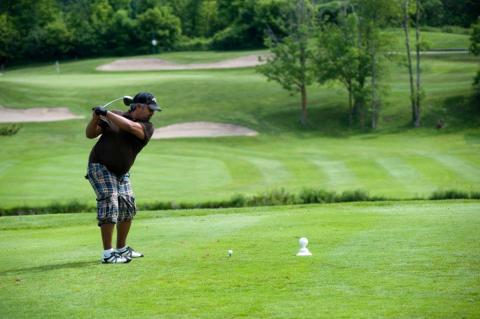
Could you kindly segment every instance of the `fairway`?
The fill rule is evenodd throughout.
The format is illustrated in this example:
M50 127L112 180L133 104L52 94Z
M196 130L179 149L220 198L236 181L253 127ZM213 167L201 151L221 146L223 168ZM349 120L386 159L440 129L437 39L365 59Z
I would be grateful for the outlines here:
M103 265L99 263L98 234L93 213L62 215L4 217L0 219L0 240L5 258L0 259L0 306L3 318L82 318L105 317L218 318L383 318L475 318L480 311L480 251L479 246L480 206L478 202L459 201L419 202L345 204L245 209L140 212L130 239L131 245L145 253L146 257L123 265ZM312 257L296 257L298 239L304 235L309 238ZM233 249L232 258L227 256L227 249Z
M347 125L347 94L340 84L312 85L309 89L309 126L303 129L298 122L299 109L297 96L291 96L275 83L269 82L252 68L248 69L109 73L95 71L95 67L112 60L100 59L65 63L60 74L56 73L53 66L41 66L7 71L0 79L0 105L16 108L68 106L71 111L86 119L52 123L25 123L15 136L0 136L0 208L24 206L45 206L54 203L68 203L75 200L94 205L93 192L84 177L89 152L94 142L83 137L92 106L140 90L154 91L165 111L153 117L155 127L194 121L208 121L241 125L259 132L257 137L177 139L152 141L138 157L132 172L132 181L140 204L159 202L192 204L228 199L237 194L249 196L282 188L290 192L300 192L304 187L339 192L361 189L371 195L397 199L427 197L436 191L453 189L468 192L477 191L480 183L480 137L478 130L479 116L463 102L469 94L478 59L464 53L426 57L423 62L425 88L427 95L423 116L423 129L409 130L408 80L406 69L392 62L390 76L383 80L391 87L382 110L379 129L375 132L352 130ZM206 52L202 54L184 53L166 53L159 56L187 62L211 61L238 56L241 52L225 53ZM445 120L446 128L439 131L434 128L439 119ZM241 54L252 54L260 51L248 51Z

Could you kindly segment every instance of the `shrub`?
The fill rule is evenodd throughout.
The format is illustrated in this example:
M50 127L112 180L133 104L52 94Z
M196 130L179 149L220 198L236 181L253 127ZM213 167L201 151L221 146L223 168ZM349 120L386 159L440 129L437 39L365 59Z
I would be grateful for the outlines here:
M455 190L451 189L453 190L442 190L436 191L428 198L431 200L456 199L469 199L470 197L468 193L464 191Z
M211 45L213 49L218 50L225 50L240 49L251 48L248 44L246 33L247 33L247 27L243 26L230 26L225 29L219 32L213 37Z
M355 190L353 191L344 191L337 199L338 202L347 202L362 201L366 201L370 200L370 198L367 192L360 190Z
M378 201L395 200L395 199L376 196L372 197L366 192L362 190L345 191L340 194L323 190L307 189L303 189L298 195L290 193L282 188L254 195L249 197L241 194L233 195L230 200L218 201L209 201L198 203L159 202L147 203L138 204L138 210L169 210L206 208L211 209L219 208L238 207L270 206L281 205L308 204L330 203L341 202ZM0 208L0 216L17 215L25 215L65 213L75 213L95 210L95 207L74 200L67 203L53 203L49 205L41 207L28 207L24 206L7 209ZM455 199L473 199L480 200L480 192L476 191L468 192L456 190L441 190L433 193L428 199L432 200ZM414 197L409 200L423 200L426 198Z
M248 206L265 206L282 205L297 204L295 195L289 193L283 188L279 190L275 190L267 192L251 197L248 201Z
M11 136L17 134L17 133L20 129L22 126L19 124L11 124L4 126L0 126L0 136Z
M312 203L331 203L336 201L336 193L334 192L330 192L323 190L308 189L304 189L300 192L299 196L299 200L300 202L305 204Z
M192 38L182 37L180 41L175 45L175 50L182 51L205 51L210 49L212 44L212 39L208 38Z
M247 199L244 195L238 194L235 195L231 197L230 203L232 207L243 207L247 206Z
M476 191L472 191L470 194L470 199L474 199L479 200L480 198L480 192Z

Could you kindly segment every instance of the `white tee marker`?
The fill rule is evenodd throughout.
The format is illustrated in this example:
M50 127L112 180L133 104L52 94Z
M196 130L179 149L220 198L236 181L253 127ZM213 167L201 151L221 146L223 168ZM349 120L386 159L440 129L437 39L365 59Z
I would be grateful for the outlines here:
M308 239L305 237L303 237L299 239L300 250L299 251L297 254L297 256L310 256L312 255L308 248L306 247L308 244Z

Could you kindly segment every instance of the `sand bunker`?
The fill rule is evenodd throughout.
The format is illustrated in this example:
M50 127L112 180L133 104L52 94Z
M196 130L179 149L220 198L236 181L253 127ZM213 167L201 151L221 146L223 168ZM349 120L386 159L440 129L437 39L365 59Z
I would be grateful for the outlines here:
M175 138L198 137L211 137L234 136L255 136L259 134L256 131L240 126L229 124L206 122L189 122L187 123L175 124L156 129L152 137L154 139L168 139Z
M78 116L72 113L69 109L65 107L55 108L41 108L19 109L15 109L0 107L0 123L7 123L30 122L43 122L58 121L85 118L82 116Z
M250 67L265 63L259 61L259 55L249 55L243 57L225 60L220 62L208 63L184 64L178 64L155 58L135 59L118 59L111 63L99 66L95 69L102 71L135 71L158 70L181 70L204 69L212 69L235 68Z

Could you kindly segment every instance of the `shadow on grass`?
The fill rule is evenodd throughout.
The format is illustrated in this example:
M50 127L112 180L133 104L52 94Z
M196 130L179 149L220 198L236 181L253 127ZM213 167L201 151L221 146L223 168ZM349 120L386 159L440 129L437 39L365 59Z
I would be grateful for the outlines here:
M308 109L307 122L307 126L302 126L300 120L301 113L300 108L296 109L292 108L288 110L284 110L273 113L268 113L259 120L263 123L262 127L266 127L273 132L286 132L295 134L298 136L306 136L319 133L325 136L341 138L364 133L370 133L369 129L363 130L355 128L350 128L348 124L348 113L344 106L340 104L336 104L317 108L312 108ZM270 125L274 122L274 128Z
M369 127L370 119L369 115L365 117L365 128L359 128L358 126L350 127L348 123L348 111L344 104L332 103L319 107L311 107L308 111L308 122L306 126L302 126L300 122L300 108L293 108L283 109L273 113L268 113L260 117L261 126L274 133L290 133L300 137L315 136L319 134L329 137L346 138L353 136L359 136L360 138L371 139L378 137L377 133L388 134L396 134L415 129L410 121L403 122L398 120L393 116L383 116L378 128L374 130ZM478 128L480 124L480 102L470 95L457 95L429 102L430 105L425 104L422 111L421 128L447 133L465 129ZM438 124L441 124L440 130Z
M441 104L433 110L426 111L422 120L425 127L435 127L441 120L446 128L478 128L480 124L480 108L478 103L473 96L463 95L459 95L446 98L440 102Z
M23 268L0 271L0 276L5 275L15 275L31 273L51 271L59 270L64 269L71 269L87 267L95 265L100 265L99 261L86 261L82 262L74 262L58 264L40 266Z

